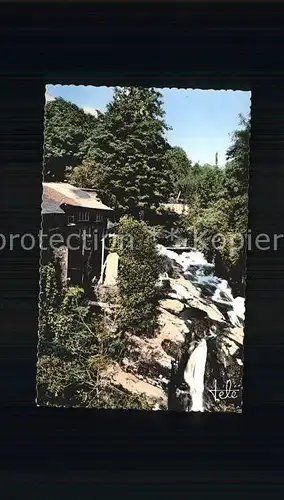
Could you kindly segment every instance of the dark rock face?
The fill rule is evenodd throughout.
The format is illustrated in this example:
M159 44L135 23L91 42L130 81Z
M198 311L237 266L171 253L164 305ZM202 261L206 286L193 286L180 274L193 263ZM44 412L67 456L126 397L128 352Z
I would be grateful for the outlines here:
M180 346L179 346L174 342L170 340L166 339L167 340L162 341L161 345L164 351L170 356L174 359L178 359L178 358L180 355Z

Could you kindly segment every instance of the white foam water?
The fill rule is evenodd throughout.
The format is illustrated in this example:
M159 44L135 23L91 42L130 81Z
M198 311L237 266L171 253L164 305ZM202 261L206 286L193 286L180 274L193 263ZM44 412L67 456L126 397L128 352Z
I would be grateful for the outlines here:
M230 286L226 280L217 278L214 274L214 264L208 262L200 251L192 251L179 254L172 250L167 249L162 245L157 245L157 248L160 254L179 264L183 268L184 277L194 282L205 291L206 289L211 296L211 300L217 304L228 305L228 316L233 326L241 327L244 320L245 312L245 299L242 297L238 297L234 298Z
M204 381L205 369L207 357L207 344L205 339L202 339L194 350L190 356L184 372L184 379L189 388L192 403L189 411L196 412L204 412L204 403L203 399L204 389Z
M245 309L245 299L242 297L233 297L232 291L227 281L219 278L214 275L214 264L208 262L202 253L198 251L185 252L180 255L173 251L167 249L161 245L158 245L158 250L161 255L164 255L181 266L183 270L184 277L194 283L211 297L212 302L225 306L227 310L227 314L231 324L236 327L242 327L242 321L244 321ZM191 353L184 372L184 380L188 386L192 403L189 411L196 412L204 412L204 379L207 356L207 343L204 337ZM181 294L181 289L175 287L175 291L179 297ZM215 331L211 331L209 338L217 335Z

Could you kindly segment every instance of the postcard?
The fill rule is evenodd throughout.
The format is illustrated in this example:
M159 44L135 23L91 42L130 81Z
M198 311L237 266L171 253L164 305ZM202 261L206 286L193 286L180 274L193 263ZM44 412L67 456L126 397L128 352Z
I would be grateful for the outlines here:
M37 364L37 405L46 406L159 411L240 413L242 409L243 345L244 338L246 259L248 231L248 197L250 142L250 92L231 90L205 90L185 88L103 87L76 85L46 85L43 167L38 359Z

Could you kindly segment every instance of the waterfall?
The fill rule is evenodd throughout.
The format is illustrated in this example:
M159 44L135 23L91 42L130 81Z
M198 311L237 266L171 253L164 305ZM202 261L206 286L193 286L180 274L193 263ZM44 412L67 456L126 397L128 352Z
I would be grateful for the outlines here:
M179 265L184 278L192 282L193 285L200 290L202 295L207 297L211 307L215 305L223 311L228 323L235 327L242 328L245 314L245 301L244 297L234 297L228 282L215 276L215 266L207 261L202 253L198 251L183 252L179 254L158 244L158 250L160 254L165 256L174 263ZM188 411L199 412L204 412L204 380L207 357L207 340L211 337L217 337L218 333L215 328L211 331L209 335L204 332L204 337L190 354L183 376L185 382L189 388L191 399L191 407ZM184 290L179 290L179 285L175 284L173 287L177 296L184 296Z
M234 298L230 287L227 281L219 278L214 275L215 266L207 261L201 251L196 251L184 252L180 254L168 249L161 245L157 245L158 250L161 255L164 255L181 266L183 270L184 277L189 280L201 290L203 294L211 298L213 302L221 306L225 306L230 323L236 327L242 327L245 313L245 299L242 297L238 297Z
M237 316L243 320L245 319L245 299L242 297L239 296L234 299L234 311L235 311Z
M202 339L190 356L184 372L184 379L187 385L189 386L192 403L190 411L197 412L204 412L203 392L204 394L204 380L205 368L207 357L207 344L205 339Z

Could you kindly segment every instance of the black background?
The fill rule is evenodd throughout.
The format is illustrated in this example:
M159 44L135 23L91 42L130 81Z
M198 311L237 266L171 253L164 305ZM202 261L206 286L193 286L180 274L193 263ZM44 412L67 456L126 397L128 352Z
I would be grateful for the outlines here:
M26 496L33 498L108 498L126 496L141 498L171 498L184 494L189 487L192 498L225 494L233 498L278 492L284 485L283 461L284 389L284 262L283 243L277 251L248 251L247 268L244 392L243 415L212 415L103 411L36 408L35 389L39 277L38 273L39 251L3 250L0 255L0 330L1 334L0 385L1 415L0 438L1 480L4 487L3 498ZM146 86L252 90L252 120L249 215L249 226L253 233L284 233L284 88L283 81L284 7L280 4L133 4L34 4L28 5L0 4L0 160L1 166L0 233L38 233L40 227L41 173L45 87L47 83L107 85L141 84ZM96 484L96 489L91 490L90 483Z

